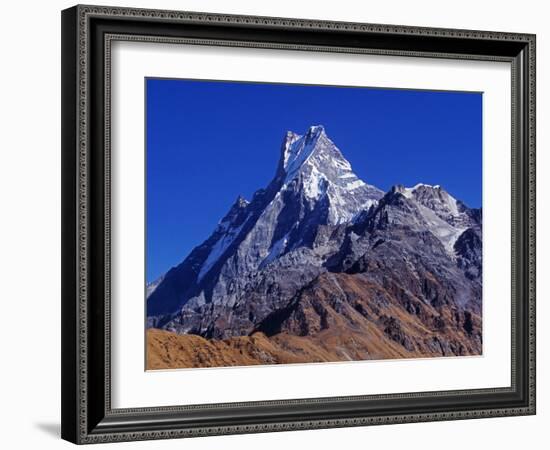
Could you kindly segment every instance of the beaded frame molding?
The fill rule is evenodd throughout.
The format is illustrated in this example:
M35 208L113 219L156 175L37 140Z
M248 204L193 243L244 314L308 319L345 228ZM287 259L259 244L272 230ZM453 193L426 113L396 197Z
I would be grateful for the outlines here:
M535 414L535 35L523 34L280 18L227 15L78 5L62 12L62 438L78 444L183 437L477 418ZM235 403L125 409L111 408L110 297L110 86L111 43L118 40L201 45L232 46L326 52L337 52L510 62L512 70L512 142L512 237L512 353L511 386L502 388Z

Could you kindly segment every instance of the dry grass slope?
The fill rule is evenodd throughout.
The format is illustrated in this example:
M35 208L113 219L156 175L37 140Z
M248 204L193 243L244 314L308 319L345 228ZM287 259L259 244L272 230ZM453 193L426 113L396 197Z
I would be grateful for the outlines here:
M207 339L197 335L181 335L153 328L147 331L147 368L151 370L160 369L234 366L391 359L481 354L481 318L472 312L468 317L448 305L434 307L421 302L393 286L383 287L361 274L327 274L319 277L317 281L300 293L291 304L267 317L250 335L219 340ZM347 299L342 302L342 291Z

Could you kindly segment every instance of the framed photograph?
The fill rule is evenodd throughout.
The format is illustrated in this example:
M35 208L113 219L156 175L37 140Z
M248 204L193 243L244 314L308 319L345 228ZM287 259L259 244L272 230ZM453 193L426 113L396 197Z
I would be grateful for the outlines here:
M62 12L62 437L76 444L535 414L535 35L89 6L76 6Z

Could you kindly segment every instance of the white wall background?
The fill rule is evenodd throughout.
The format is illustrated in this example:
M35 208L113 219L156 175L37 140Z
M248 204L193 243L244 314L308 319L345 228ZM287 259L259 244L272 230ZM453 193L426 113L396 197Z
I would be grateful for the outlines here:
M59 439L60 366L60 10L73 5L71 1L45 1L10 2L2 7L0 91L0 212L0 269L2 312L0 350L0 442L3 448L67 448L71 445ZM463 0L457 2L390 0L375 2L292 0L265 1L241 0L132 0L120 1L112 0L105 3L112 5L323 19L536 33L538 40L538 207L538 324L538 416L526 417L297 432L119 444L117 448L156 449L184 447L190 449L227 448L231 449L330 448L377 448L438 449L542 447L542 439L547 440L546 426L550 421L550 391L546 382L548 377L550 329L543 324L550 311L545 298L550 294L547 274L550 268L545 250L550 249L548 234L549 207L545 197L550 194L550 177L544 177L550 166L547 149L550 144L546 123L549 119L550 90L545 82L550 76L548 12L544 1L495 1Z

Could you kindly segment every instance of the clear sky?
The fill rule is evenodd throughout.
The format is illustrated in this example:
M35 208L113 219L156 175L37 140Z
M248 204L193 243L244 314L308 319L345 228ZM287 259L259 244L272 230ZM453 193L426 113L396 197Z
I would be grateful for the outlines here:
M324 124L327 134L340 149L361 179L386 191L394 184L412 186L418 183L438 184L471 207L480 207L482 191L482 93L448 92L252 83L156 79L146 79L147 179L147 262L147 280L152 281L183 260L193 248L207 238L239 194L249 199L255 190L266 186L275 173L283 137L287 129L302 134L312 125Z

